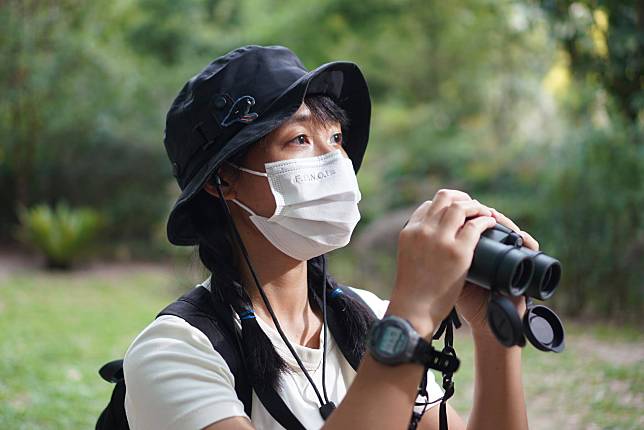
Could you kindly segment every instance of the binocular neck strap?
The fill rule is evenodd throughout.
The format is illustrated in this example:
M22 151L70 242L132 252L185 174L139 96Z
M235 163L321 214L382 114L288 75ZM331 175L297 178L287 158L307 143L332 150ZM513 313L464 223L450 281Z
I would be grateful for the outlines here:
M453 308L449 315L444 319L432 339L438 339L445 333L443 353L457 358L453 345L453 332L454 328L461 328L461 323L455 308ZM454 395L453 371L442 371L443 379L443 388L445 392L441 400L439 408L439 430L448 430L448 426L446 406L446 401ZM425 367L422 380L419 386L418 394L426 399L425 403L416 403L415 406L424 406L422 412L413 411L408 430L416 430L418 425L430 402L428 402L427 383L427 372L430 367Z

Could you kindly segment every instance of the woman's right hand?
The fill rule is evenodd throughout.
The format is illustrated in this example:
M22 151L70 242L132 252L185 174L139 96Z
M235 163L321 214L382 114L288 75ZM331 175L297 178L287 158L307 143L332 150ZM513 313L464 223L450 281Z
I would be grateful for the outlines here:
M449 314L462 290L468 270L471 264L474 251L482 232L494 226L496 222L490 209L463 192L454 190L439 190L431 201L426 201L416 209L399 235L396 281L387 313L400 316L409 320L421 336L429 338L440 323Z

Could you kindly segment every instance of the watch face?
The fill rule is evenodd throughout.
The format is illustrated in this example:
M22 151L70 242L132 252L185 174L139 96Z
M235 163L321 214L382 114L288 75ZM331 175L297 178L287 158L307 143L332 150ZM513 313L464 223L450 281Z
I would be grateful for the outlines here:
M384 328L379 339L378 346L379 351L384 355L391 356L395 356L401 353L405 348L407 341L407 336L401 328L391 325L389 325L384 327Z

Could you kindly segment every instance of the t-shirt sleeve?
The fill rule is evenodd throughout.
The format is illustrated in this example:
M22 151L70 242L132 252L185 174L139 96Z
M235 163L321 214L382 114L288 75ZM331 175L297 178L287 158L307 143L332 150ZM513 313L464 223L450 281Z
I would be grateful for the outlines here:
M377 295L372 292L366 290L349 287L357 294L358 294L373 311L378 318L382 318L384 315L389 305L389 300L380 299ZM427 385L428 399L425 399L419 396L416 402L425 402L423 401L436 402L428 405L428 409L440 403L434 401L441 399L444 393L440 386L438 384L435 379L434 371L430 368L427 373ZM422 410L422 407L417 407L417 411Z
M234 377L221 355L215 351L207 337L200 331L179 317L166 315L158 318L139 334L126 353L124 361L124 372L126 387L125 409L131 430L147 429L166 430L182 429L186 430L201 429L217 421L234 416L246 416L243 404L237 397L234 387Z

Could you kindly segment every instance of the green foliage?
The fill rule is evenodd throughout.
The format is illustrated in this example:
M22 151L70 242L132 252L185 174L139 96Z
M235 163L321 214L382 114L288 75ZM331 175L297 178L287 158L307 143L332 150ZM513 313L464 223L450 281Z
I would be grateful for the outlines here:
M102 223L101 218L96 211L89 209L73 209L63 203L58 203L54 209L46 205L38 205L29 209L21 208L19 212L21 227L18 234L22 241L38 250L45 255L47 267L57 269L69 269L76 260L90 251Z
M641 16L635 1L515 1L463 0L456 2L432 0L320 0L313 2L274 0L119 0L77 1L11 0L0 3L0 53L11 60L0 65L0 238L7 239L18 220L16 207L63 200L74 206L91 206L109 220L103 229L123 255L150 251L159 235L164 243L163 223L177 192L162 144L165 112L182 84L215 57L244 44L282 44L293 49L310 69L333 59L357 62L367 77L374 102L370 144L359 177L363 198L361 209L363 217L358 233L394 209L415 206L443 187L460 188L507 214L539 239L547 252L561 255L567 280L556 296L569 310L620 314L620 305L635 309L641 299L639 271L632 268L641 243L638 217L623 214L644 212L636 183L642 163L637 146L641 146L642 52ZM569 83L554 91L543 83L555 67L562 69ZM396 265L376 256L388 280ZM583 244L593 259L583 261L573 244ZM618 281L620 294L606 294L604 284ZM599 223L597 212L621 214Z
M73 205L90 205L108 214L115 237L150 237L150 226L158 222L168 204L168 197L162 192L171 178L170 171L159 143L163 128L151 84L144 83L139 70L146 70L111 34L116 28L118 14L100 13L114 6L111 2L35 2L8 1L0 5L0 21L3 35L0 39L0 51L3 57L14 59L0 64L0 79L3 96L0 103L0 235L7 238L17 220L17 207L64 199Z
M597 82L613 97L621 113L631 122L636 122L644 106L644 95L641 78L644 73L644 34L642 30L644 16L640 2L633 0L539 0L542 8L548 16L554 34L567 54L572 72L580 79Z
M631 318L644 306L644 267L641 263L644 258L644 151L643 145L634 145L632 141L642 141L642 132L636 129L625 126L614 129L598 129L572 130L567 144L553 154L561 161L556 166L547 196L548 211L547 216L552 221L549 228L545 228L546 219L541 219L545 244L564 261L564 288L567 292L562 298L568 310L576 312L583 310L624 317L627 309L631 310Z

